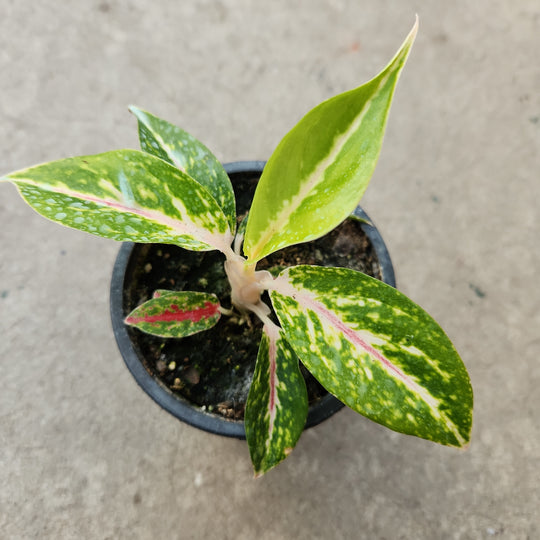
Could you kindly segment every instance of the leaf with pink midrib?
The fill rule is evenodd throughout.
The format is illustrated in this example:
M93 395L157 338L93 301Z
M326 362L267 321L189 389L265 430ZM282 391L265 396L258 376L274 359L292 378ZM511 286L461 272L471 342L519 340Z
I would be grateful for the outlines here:
M245 419L246 436L256 477L260 476L286 458L296 444L304 428L308 408L307 393L304 380L299 369L298 357L284 338L282 330L274 325L266 324L264 330L259 350L255 371L246 406Z
M147 333L163 337L185 337L212 327L217 323L220 317L220 303L215 295L206 293L181 291L177 292L161 291L159 295L140 305L126 317L125 323L135 327Z
M462 447L467 445L470 437L473 398L469 377L461 359L443 330L427 313L397 290L373 278L349 269L306 266L297 266L285 270L272 284L270 294L272 303L288 341L303 363L327 390L354 410L392 429L451 446Z
M95 155L74 157L47 163L11 173L3 179L14 183L27 203L39 213L57 223L103 237L121 241L174 244L189 249L199 251L218 249L226 253L231 251L232 235L225 215L215 200L211 197L206 189L184 172L156 157L136 150L117 150Z

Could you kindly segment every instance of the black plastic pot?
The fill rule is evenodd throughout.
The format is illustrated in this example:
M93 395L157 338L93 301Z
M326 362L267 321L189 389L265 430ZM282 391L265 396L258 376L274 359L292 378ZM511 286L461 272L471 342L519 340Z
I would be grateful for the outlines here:
M127 276L129 276L132 255L139 245L132 243L123 243L115 263L111 285L110 307L114 334L125 363L137 382L148 395L163 408L180 420L206 431L224 436L245 439L244 422L229 420L219 415L204 411L181 396L172 392L145 368L139 353L134 346L124 321L126 315L124 297ZM394 271L388 251L378 230L372 225L363 222L361 227L371 243L379 262L382 280L386 283L395 287ZM333 415L345 405L331 394L327 394L310 407L306 423L306 428L314 426ZM225 168L231 179L233 185L242 178L254 177L258 178L262 172L265 162L259 161L245 161L226 164ZM370 217L358 206L354 212L355 216L371 223Z

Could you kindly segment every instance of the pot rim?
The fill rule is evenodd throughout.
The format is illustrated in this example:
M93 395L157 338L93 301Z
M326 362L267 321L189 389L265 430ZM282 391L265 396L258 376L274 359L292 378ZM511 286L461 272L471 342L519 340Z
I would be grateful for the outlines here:
M123 311L123 292L127 269L132 252L137 244L130 242L123 242L113 268L110 293L110 308L113 331L125 364L141 388L161 407L177 418L188 424L208 432L224 436L245 439L244 421L229 420L223 417L204 411L200 407L192 405L188 400L170 390L150 374L142 364L130 338L124 321L125 315ZM361 228L369 239L377 255L381 272L382 280L395 288L395 274L388 250L378 230L362 208L358 205L352 214L362 220ZM305 428L313 427L331 416L344 407L344 404L331 394L327 394L316 403L310 406ZM266 161L237 161L224 164L224 168L229 176L236 174L261 174Z

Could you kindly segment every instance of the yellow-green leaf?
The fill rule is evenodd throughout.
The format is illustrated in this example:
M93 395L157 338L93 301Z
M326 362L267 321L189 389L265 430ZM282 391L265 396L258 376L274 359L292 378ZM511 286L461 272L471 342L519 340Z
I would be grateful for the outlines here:
M331 98L313 109L283 138L267 163L257 187L249 217L244 243L244 251L250 261L256 261L277 250L290 245L313 240L332 230L353 211L365 190L372 175L379 155L390 105L398 78L412 46L418 28L416 24L390 64L371 81L358 88Z

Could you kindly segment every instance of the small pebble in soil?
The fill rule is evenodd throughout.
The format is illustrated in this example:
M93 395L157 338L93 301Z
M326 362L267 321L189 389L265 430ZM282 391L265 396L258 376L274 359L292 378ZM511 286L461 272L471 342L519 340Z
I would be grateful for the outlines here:
M161 373L163 373L166 369L167 365L166 364L163 360L158 360L156 363L156 369Z
M184 378L190 383L194 385L198 384L200 381L200 374L198 370L197 369L193 367L188 367L184 373Z

